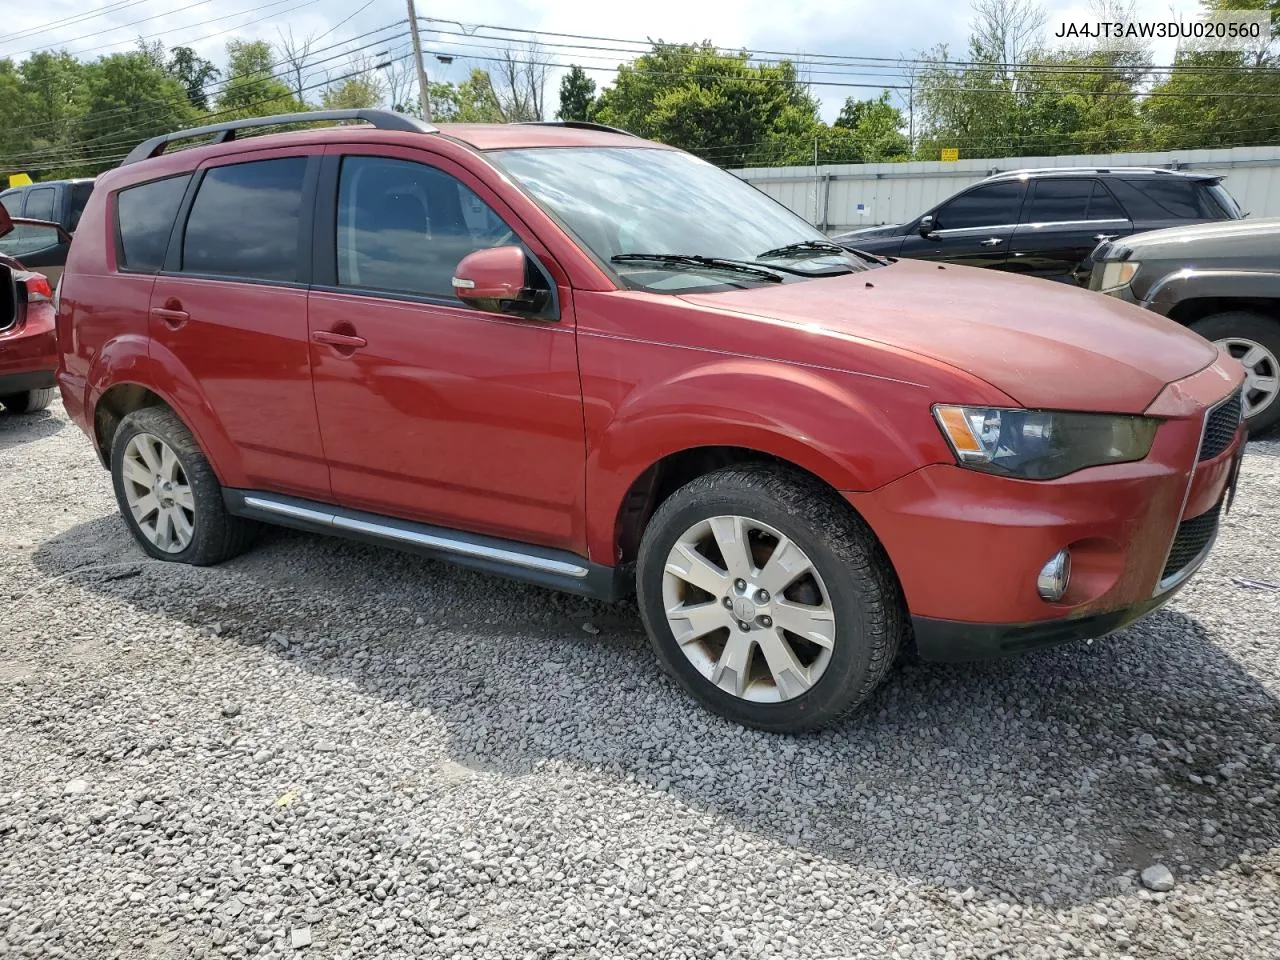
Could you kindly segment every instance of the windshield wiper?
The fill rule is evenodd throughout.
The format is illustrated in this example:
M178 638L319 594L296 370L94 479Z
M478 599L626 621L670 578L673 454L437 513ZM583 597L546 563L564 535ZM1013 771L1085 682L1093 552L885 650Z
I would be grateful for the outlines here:
M855 248L842 248L845 253L851 254L861 258L867 262L882 266L888 265L891 261L887 258Z
M832 252L842 254L847 253L846 249L831 241L809 239L796 242L768 250L758 255L757 259L763 259L775 257L784 257L789 255L814 251Z
M699 255L661 253L655 254L633 253L615 255L610 258L611 262L619 263L634 262L649 262L674 266L700 266L748 274L770 282L783 282L782 276L772 270L739 261Z

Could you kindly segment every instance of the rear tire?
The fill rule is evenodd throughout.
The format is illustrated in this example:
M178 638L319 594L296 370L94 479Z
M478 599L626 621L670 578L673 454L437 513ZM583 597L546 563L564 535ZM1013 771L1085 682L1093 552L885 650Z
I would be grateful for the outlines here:
M54 401L57 395L57 388L44 388L0 397L0 403L9 413L20 414L37 412L47 409Z
M1280 422L1280 319L1248 311L1233 311L1210 315L1190 324L1192 330L1223 347L1244 364L1249 375L1244 387L1246 400L1257 407L1246 416L1246 426L1251 437L1267 431Z
M186 425L167 407L148 407L131 412L122 420L112 440L111 471L116 497L125 525L143 550L152 558L200 566L218 563L240 554L251 541L256 525L228 513L222 498L222 489L212 468Z
M871 531L837 495L810 477L772 465L750 464L722 469L689 482L663 502L644 531L636 567L639 608L660 665L702 705L738 723L779 733L797 733L822 728L866 702L893 664L905 631L904 605L891 563Z

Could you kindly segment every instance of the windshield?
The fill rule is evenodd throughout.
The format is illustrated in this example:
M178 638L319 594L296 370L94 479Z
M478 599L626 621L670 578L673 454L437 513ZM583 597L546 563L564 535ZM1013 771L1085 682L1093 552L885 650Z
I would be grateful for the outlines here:
M579 242L631 286L671 293L715 285L753 286L776 279L761 275L761 269L732 271L711 264L690 262L688 257L753 264L789 280L843 274L874 265L841 251L814 227L751 186L719 168L681 152L649 148L568 148L505 149L488 154L575 236ZM639 253L670 258L661 263L635 258Z

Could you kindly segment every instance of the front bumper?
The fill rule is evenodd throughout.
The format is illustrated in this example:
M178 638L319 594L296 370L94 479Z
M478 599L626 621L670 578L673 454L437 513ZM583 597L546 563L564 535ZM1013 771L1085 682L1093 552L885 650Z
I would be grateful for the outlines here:
M1178 592L1182 583L1157 596L1121 609L1065 619L1013 624L985 624L920 617L912 617L912 626L916 651L922 659L941 662L958 662L987 659L1018 654L1080 640L1099 638L1125 627L1162 606Z
M1122 627L1166 602L1205 560L1220 511L1225 511L1243 450L1244 430L1238 426L1224 450L1199 461L1206 414L1241 378L1229 365L1216 364L1165 389L1148 413L1164 418L1149 456L1141 462L1090 468L1053 481L1026 481L990 476L949 464L932 464L877 490L844 495L878 535L897 573L915 629L917 648L925 659L966 660L1098 636ZM1072 552L1072 577L1061 602L1045 602L1037 592L1036 576L1046 561L1064 547Z

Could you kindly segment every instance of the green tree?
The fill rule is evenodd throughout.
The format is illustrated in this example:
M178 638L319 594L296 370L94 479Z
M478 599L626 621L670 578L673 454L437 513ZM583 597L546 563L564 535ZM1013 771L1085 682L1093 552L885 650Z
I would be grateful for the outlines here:
M1280 144L1280 2L1276 0L1211 0L1201 5L1205 10L1269 10L1273 16L1270 40L1249 53L1224 51L1179 53L1169 74L1151 87L1152 95L1143 101L1141 112L1148 129L1149 141L1153 149L1186 149L1204 147Z
M573 65L568 73L562 77L559 90L560 106L556 115L558 119L576 121L591 121L595 102L596 84L579 66Z
M902 131L905 121L900 110L891 104L889 91L883 91L879 98L860 100L847 98L827 140L826 148L820 151L820 158L830 162L880 162L907 159L910 153L910 144L907 137Z
M377 78L370 73L364 73L357 76L348 76L338 84L324 90L321 97L322 105L325 109L349 109L378 107L383 101L383 89Z
M467 79L459 84L433 82L430 86L431 103L433 119L443 122L484 123L498 123L507 121L487 70L473 69Z
M186 92L180 83L156 65L152 58L142 51L102 57L85 68L87 95L84 114L78 121L76 142L83 172L96 173L115 165L116 157L150 136L192 125L198 114L187 100Z
M293 95L289 87L274 73L275 63L271 45L265 41L230 40L227 45L226 81L217 102L218 113L226 117L241 118L291 112L306 108Z
M185 89L188 101L194 108L202 112L208 109L209 103L206 87L218 78L220 72L212 62L202 58L189 47L180 46L173 49L165 68L167 73L179 81Z
M812 159L813 138L824 130L817 113L818 104L799 79L794 65L787 60L774 65L751 65L749 53L721 53L709 41L699 45L677 45L657 42L650 51L629 64L621 64L614 85L602 91L593 119L666 143L703 154L723 165L804 162Z

